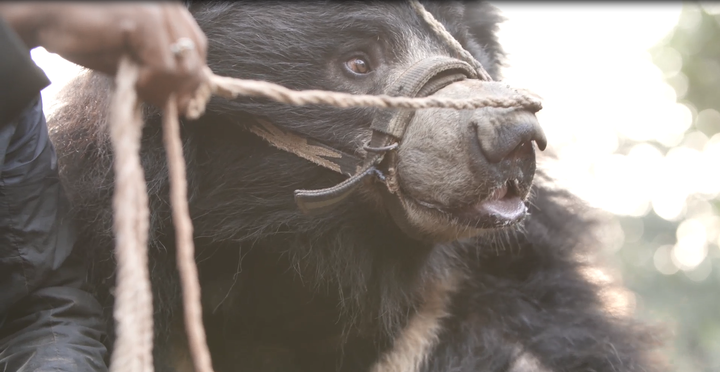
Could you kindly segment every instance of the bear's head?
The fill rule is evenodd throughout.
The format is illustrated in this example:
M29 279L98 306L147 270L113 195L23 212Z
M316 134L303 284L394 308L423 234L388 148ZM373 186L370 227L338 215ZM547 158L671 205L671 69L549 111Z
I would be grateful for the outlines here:
M324 169L309 171L301 164L289 154L268 156L264 166L287 170L275 174L272 188L322 189L332 187L348 176L365 171L365 176L353 191L352 202L318 198L312 193L299 193L297 197L324 210L329 204L338 209L351 209L360 204L380 213L389 212L393 220L406 234L422 240L440 242L477 235L484 230L513 225L524 218L527 209L525 205L535 172L535 144L543 150L547 142L532 109L487 107L474 110L425 109L414 112L396 109L346 108L283 105L265 99L241 97L235 100L215 99L208 105L208 116L247 127L253 123L270 123L277 136L289 135L298 138L361 160L340 175ZM514 98L519 92L505 84L479 80L474 69L460 58L457 51L437 34L407 2L265 2L255 6L240 3L214 4L195 4L190 8L209 39L209 65L216 74L246 79L267 80L294 89L315 89L364 94L380 94L458 98ZM488 4L441 3L425 5L439 21L453 19L445 23L450 33L481 62L490 74L497 78L502 52L494 33L498 16Z
M296 106L253 97L212 98L201 118L181 125L191 213L206 329L214 362L235 368L249 360L276 360L259 356L266 347L280 345L279 364L288 349L312 365L336 366L337 356L358 368L356 362L392 345L414 314L437 325L419 322L427 337L409 341L432 345L437 336L448 340L433 358L453 368L482 369L490 365L509 367L516 341L559 370L568 364L593 367L607 359L607 371L629 359L614 363L619 350L627 356L639 349L621 341L637 328L602 317L599 288L580 277L590 250L594 248L595 219L564 190L551 189L551 184L536 182L528 208L534 213L520 225L536 172L535 146L543 150L546 143L532 108L426 109L416 111L362 107ZM422 1L425 7L483 66L495 81L480 81L475 70L407 2L265 1L197 2L189 7L209 41L208 64L216 75L273 82L297 90L316 89L361 94L381 94L454 98L513 98L517 91L498 82L503 53L495 33L500 17L493 7L481 2ZM113 155L107 125L113 79L98 73L87 73L67 85L62 104L47 122L58 154L58 167L78 222L76 254L88 260L87 279L104 308L111 331L114 276L113 197ZM157 327L156 355L171 359L187 352L172 350L182 321L180 283L175 265L175 244L160 112L147 106L141 151L150 207L148 239ZM303 144L318 149L311 160L289 150ZM367 174L346 190L346 181ZM426 304L433 309L429 319L422 310Z

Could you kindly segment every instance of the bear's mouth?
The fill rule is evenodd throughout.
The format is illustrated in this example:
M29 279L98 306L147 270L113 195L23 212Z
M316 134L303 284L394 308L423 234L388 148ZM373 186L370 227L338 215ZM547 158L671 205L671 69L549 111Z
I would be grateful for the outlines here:
M505 227L516 223L523 219L527 212L527 207L521 197L517 181L508 181L500 187L495 189L487 198L475 204L461 208L449 211L452 214L463 224L475 227Z
M443 207L436 204L414 199L414 202L425 209L440 213L447 217L454 223L472 228L482 229L499 228L511 226L523 220L527 213L527 209L518 180L508 180L491 191L488 195L477 202L454 208Z

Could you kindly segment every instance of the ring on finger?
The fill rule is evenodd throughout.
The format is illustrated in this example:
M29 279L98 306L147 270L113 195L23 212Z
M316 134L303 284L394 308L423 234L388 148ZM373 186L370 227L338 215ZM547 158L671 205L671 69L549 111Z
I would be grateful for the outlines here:
M181 57L187 53L187 52L195 49L195 43L190 39L186 37L179 38L175 43L170 45L170 51L177 57Z

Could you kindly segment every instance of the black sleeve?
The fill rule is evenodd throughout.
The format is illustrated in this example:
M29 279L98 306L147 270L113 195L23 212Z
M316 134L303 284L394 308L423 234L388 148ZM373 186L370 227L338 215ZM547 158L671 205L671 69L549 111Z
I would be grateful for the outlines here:
M22 110L37 96L42 89L48 86L50 82L42 70L32 61L29 51L23 42L0 16L0 126L4 126L19 115Z
M58 176L56 153L50 141L41 102L36 93L35 98L17 118L0 127L0 371L66 371L91 372L106 371L104 359L107 351L100 341L105 333L100 304L84 288L85 269L83 265L85 260L75 259L71 252L75 241L73 221L68 217L68 203Z

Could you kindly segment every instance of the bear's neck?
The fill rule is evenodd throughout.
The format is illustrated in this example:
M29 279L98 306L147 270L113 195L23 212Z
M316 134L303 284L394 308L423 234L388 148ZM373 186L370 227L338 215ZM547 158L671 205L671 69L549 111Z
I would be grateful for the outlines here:
M202 271L203 279L218 283L212 286L225 294L215 294L213 308L221 306L228 296L238 296L239 301L250 301L255 309L267 308L257 315L273 322L292 322L291 318L306 319L313 317L302 313L309 312L316 314L318 322L328 321L346 330L352 328L366 333L389 332L404 321L403 317L416 303L418 291L424 279L426 263L432 256L432 246L415 242L407 244L406 238L389 226L377 226L373 220L363 221L345 221L342 227L312 231L282 231L259 238L236 241L214 242L198 239L198 259ZM297 315L282 314L273 319L277 309L289 310ZM228 283L241 283L230 289Z
M226 314L225 319L231 319L249 329L265 329L280 328L304 339L356 334L375 336L393 334L417 305L422 287L428 276L427 267L445 267L427 264L429 260L444 259L431 244L410 239L396 226L389 216L376 210L358 196L326 215L312 218L302 215L292 198L294 190L304 188L322 188L342 181L344 177L321 168L295 156L273 148L258 138L233 125L203 125L202 136L190 136L186 154L191 189L191 204L205 304L221 315L225 309L241 309L242 314Z

